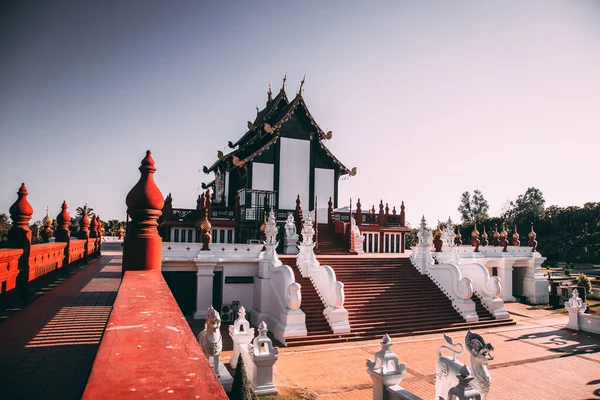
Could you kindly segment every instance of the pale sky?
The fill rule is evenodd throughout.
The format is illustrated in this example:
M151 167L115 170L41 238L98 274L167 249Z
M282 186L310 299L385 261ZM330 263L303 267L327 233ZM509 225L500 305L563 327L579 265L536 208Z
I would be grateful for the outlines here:
M490 205L490 214L498 215L503 204L533 186L541 189L548 205L570 206L600 200L600 170L596 159L600 145L600 1L540 1L486 2L462 1L319 2L245 1L209 2L192 1L2 2L0 13L0 212L8 212L21 182L26 182L35 213L32 222L43 217L47 203L54 218L65 198L72 212L86 201L105 219L125 219L125 196L140 176L137 169L146 149L152 149L158 171L154 178L164 195L172 192L174 207L195 207L199 184L213 179L198 170L215 162L217 152L246 133L246 121L255 119L255 106L264 107L270 76L277 91L284 73L288 71L288 97L293 98L306 72L304 98L319 125L334 134L327 145L346 166L358 168L357 176L340 182L339 204L360 196L364 209L382 199L391 206L405 202L408 220L414 227L423 213L430 222L457 217L460 193L480 188Z

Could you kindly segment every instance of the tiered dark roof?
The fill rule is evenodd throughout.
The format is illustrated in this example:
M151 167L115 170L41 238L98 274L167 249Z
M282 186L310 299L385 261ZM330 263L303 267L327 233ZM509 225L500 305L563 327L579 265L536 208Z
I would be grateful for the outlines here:
M254 122L248 122L248 131L235 143L229 142L229 148L235 149L226 155L218 151L218 159L212 166L202 168L206 174L216 170L227 171L235 167L240 167L253 160L262 154L275 144L281 136L280 128L297 112L302 112L319 135L319 146L338 168L340 175L350 174L354 175L356 169L350 169L343 165L326 147L322 141L331 139L332 133L323 131L311 115L303 99L301 90L291 102L288 99L284 88L282 88L276 97L271 99L271 94L269 88L269 97L265 109L258 111ZM210 187L214 181L202 187Z

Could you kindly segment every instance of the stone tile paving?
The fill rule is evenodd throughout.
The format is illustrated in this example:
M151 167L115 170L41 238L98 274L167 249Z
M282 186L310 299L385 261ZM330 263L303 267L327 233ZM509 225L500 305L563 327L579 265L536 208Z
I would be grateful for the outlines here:
M11 399L79 399L84 389L120 283L121 259L120 252L105 252L101 258L93 261L66 280L0 324L0 388L2 388L2 398Z
M476 331L495 347L494 358L489 365L493 381L489 399L585 399L600 398L600 336L563 329L568 317L564 314L543 310L517 303L506 304L518 326L493 328ZM318 395L318 399L372 399L372 382L366 370L365 361L381 348L378 341L365 342L280 349L279 361L275 364L275 383L284 391L289 388L306 388ZM424 399L435 398L435 367L438 347L445 343L440 334L396 338L393 349L408 366L408 373L401 385ZM464 342L465 331L449 334L457 341ZM463 362L469 362L468 357L464 355L456 357ZM223 353L222 361L227 361L231 351Z

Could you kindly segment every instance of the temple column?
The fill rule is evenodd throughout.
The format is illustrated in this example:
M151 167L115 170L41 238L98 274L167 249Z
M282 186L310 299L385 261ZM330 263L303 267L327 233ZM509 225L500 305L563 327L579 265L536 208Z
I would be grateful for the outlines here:
M194 319L205 319L208 308L212 306L213 294L214 269L216 265L213 263L201 263L197 262L197 277L196 300L196 309L194 313Z
M500 296L501 299L506 302L512 302L516 301L515 297L512 295L513 289L513 267L514 261L503 259L505 260L499 260L497 266L497 270L498 276L501 280L502 292Z

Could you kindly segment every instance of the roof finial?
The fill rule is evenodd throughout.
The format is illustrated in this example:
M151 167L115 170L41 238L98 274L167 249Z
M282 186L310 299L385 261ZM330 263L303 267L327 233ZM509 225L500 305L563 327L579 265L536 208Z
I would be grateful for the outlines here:
M280 90L285 91L286 84L287 78L287 72L286 70L283 80L282 89Z
M257 116L259 113L259 108L260 107L256 106L256 110Z
M268 90L267 95L268 93L268 101L272 101L272 88L271 75L269 78L269 83Z
M303 78L304 79L302 79L299 92L299 95L302 96L303 86L305 82L306 74L305 72Z

